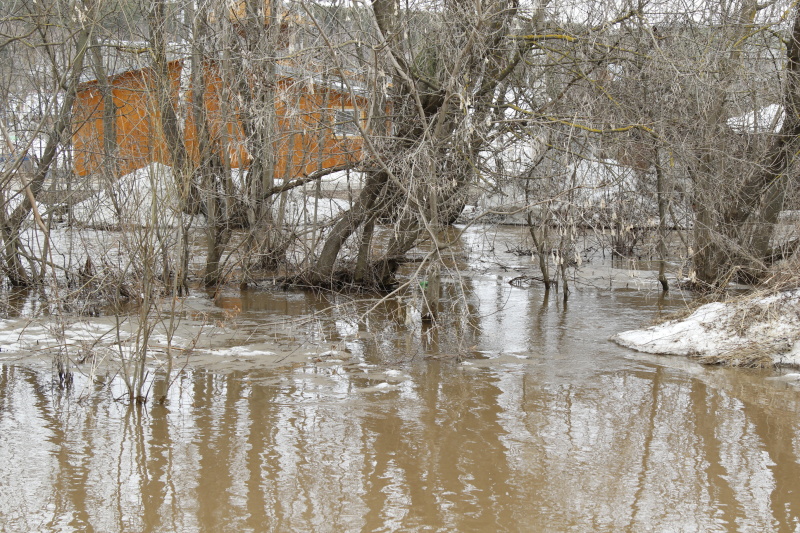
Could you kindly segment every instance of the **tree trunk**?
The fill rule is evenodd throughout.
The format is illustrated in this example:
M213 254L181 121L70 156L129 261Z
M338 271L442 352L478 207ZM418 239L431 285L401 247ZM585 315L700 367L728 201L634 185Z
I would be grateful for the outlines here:
M187 150L173 99L170 75L166 52L167 39L166 32L165 0L153 0L154 4L149 14L150 36L153 58L153 68L156 80L155 105L159 112L161 129L167 149L174 179L181 203L180 210L188 214L196 214L201 211L200 194L193 177L192 162Z
M653 151L653 156L655 165L656 177L657 200L659 217L658 230L658 235L659 239L658 246L659 266L658 279L662 287L662 292L668 292L669 286L666 276L666 267L667 247L666 243L667 233L666 222L668 207L668 193L666 189L666 178L659 159L659 152L657 148Z
M32 283L22 263L19 249L21 228L33 208L32 200L35 201L43 187L49 172L56 160L56 156L71 125L72 110L77 94L77 88L83 68L85 54L89 43L89 28L84 28L79 32L76 47L76 54L69 73L65 73L60 85L64 88L65 94L62 106L51 131L46 145L34 174L27 186L30 192L8 217L2 221L2 235L4 243L5 269L10 282L14 286L28 286Z
M552 283L550 275L548 261L549 253L547 249L547 228L546 223L542 224L539 235L534 224L532 213L527 212L527 220L528 228L537 254L540 271L542 275L542 280L546 292L550 290Z
M756 173L746 182L739 195L740 200L726 214L726 221L733 227L742 227L738 243L748 255L740 259L747 277L755 281L762 278L766 272L767 262L772 253L771 239L783 207L790 179L788 170L795 160L800 132L800 5L794 5L795 17L790 40L787 47L786 78L783 97L784 109L784 119L779 133L772 140L761 171Z
M371 245L374 233L375 223L374 217L366 222L363 231L361 241L358 252L354 277L355 283L364 283L367 279L368 269L370 265Z
M334 226L324 244L314 268L312 275L315 282L326 284L332 281L337 259L341 249L346 241L366 219L370 216L372 211L379 211L378 207L379 199L388 179L388 174L379 171L368 174L365 185L353 206L343 214Z
M764 261L770 254L770 239L783 206L785 183L788 179L787 171L792 162L800 133L800 14L800 5L795 5L793 28L787 48L786 80L783 95L785 118L780 132L772 138L760 170L753 173L735 193L733 198L717 210L711 205L718 197L724 170L718 177L712 155L714 148L708 147L701 159L695 203L696 210L694 268L698 280L709 287L716 287L728 280L734 270L743 270L755 282L765 271ZM742 31L746 31L759 7L752 0L743 4L740 15ZM727 96L722 91L715 99L714 124L723 121L722 108ZM739 59L740 50L734 49L724 71L728 76ZM737 32L737 41L742 38Z

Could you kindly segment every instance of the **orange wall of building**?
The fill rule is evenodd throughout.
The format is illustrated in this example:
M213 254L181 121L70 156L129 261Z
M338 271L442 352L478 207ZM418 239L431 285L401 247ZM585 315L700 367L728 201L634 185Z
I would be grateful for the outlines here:
M275 178L292 179L316 171L360 159L362 144L360 137L335 135L332 125L332 109L353 106L350 96L334 90L283 77L276 87L276 126L272 145L277 155ZM170 165L170 158L161 132L159 111L155 95L153 75L149 68L120 74L110 79L116 108L117 174L123 175L155 161ZM222 79L211 66L205 69L204 102L212 144L219 155L234 168L246 167L250 160L239 111L224 92ZM80 89L74 108L75 129L73 144L75 173L82 176L97 175L103 170L103 99L97 82L90 82ZM185 144L193 162L199 165L201 157L191 105L192 92L188 91L179 99L182 64L177 60L169 65L172 96L184 121ZM368 102L358 97L357 106L363 110Z

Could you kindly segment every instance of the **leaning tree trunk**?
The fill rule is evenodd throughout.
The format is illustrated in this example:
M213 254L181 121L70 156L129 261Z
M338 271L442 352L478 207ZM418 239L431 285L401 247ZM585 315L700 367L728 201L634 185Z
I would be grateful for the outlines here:
M753 173L726 201L727 205L712 206L713 201L719 198L720 181L726 176L725 169L719 168L721 157L712 155L714 147L706 146L697 169L695 186L697 190L695 205L695 249L693 258L697 280L709 287L717 287L729 280L736 271L743 272L750 281L756 281L765 272L765 261L771 255L770 241L784 202L784 192L800 129L800 5L795 4L793 28L787 48L786 80L783 94L785 118L780 132L772 138L760 170ZM757 12L765 6L750 0L743 3L739 16L741 30L734 35L736 43L746 38ZM726 118L723 111L728 96L723 88L715 97L709 120L711 128L708 137L713 139ZM740 47L734 47L729 57L722 66L720 75L733 80L741 53Z
M746 276L754 281L763 277L772 255L771 240L783 207L790 178L790 169L797 150L800 133L800 5L795 5L795 19L787 50L786 79L784 85L784 120L779 133L772 140L760 171L756 173L744 184L739 195L739 200L726 215L726 220L731 227L742 227L738 244L747 255L739 258Z
M333 279L337 260L344 244L358 229L373 220L375 212L399 214L402 200L407 202L403 223L407 230L392 241L386 253L378 262L380 283L387 280L399 254L405 254L426 231L435 239L441 216L452 219L466 190L471 173L447 173L455 160L471 158L485 140L485 126L482 118L490 117L495 89L514 69L531 45L525 42L509 48L501 45L507 34L505 30L516 15L517 4L513 1L484 4L479 28L452 25L456 34L464 38L463 47L453 54L445 72L446 57L437 64L441 71L431 76L425 75L407 63L406 48L402 41L405 26L404 15L397 0L374 0L371 5L377 34L394 80L395 124L392 146L378 153L371 147L369 137L365 135L365 145L379 170L369 175L366 185L351 209L342 215L333 227L313 268L313 279L320 283L330 283ZM368 244L363 241L373 232L362 231L361 251L368 250ZM463 98L471 93L472 104L468 107ZM453 135L460 128L464 128L462 137Z
M333 280L337 259L344 243L363 223L369 219L373 211L379 210L379 202L388 180L388 176L386 172L379 171L368 174L365 185L353 206L343 214L334 226L325 242L313 269L311 282L315 283L328 284Z
M89 28L84 28L79 32L76 47L76 54L69 72L65 74L60 84L65 91L64 99L58 116L52 129L49 133L48 140L31 181L23 186L29 190L23 200L8 217L4 217L1 228L4 245L5 270L10 282L14 286L30 286L32 282L21 261L21 228L33 209L33 203L41 192L51 168L56 161L58 151L71 127L72 110L77 94L77 88L83 68L85 54L88 48L90 32Z

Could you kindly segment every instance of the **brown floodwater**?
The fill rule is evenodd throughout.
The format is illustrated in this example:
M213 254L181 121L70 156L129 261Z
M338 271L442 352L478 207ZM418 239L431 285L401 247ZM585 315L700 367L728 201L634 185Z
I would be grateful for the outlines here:
M681 294L659 299L651 272L595 261L584 266L567 303L552 293L548 299L538 285L511 286L512 278L536 272L529 258L506 254L493 237L476 231L466 236L460 259L472 270L447 273L439 328L421 322L412 304L414 291L382 304L373 295L328 295L276 290L225 293L213 299L198 295L184 302L180 335L201 339L166 393L167 401L139 406L116 400L123 392L120 380L108 372L77 373L71 390L56 388L42 352L44 324L11 317L0 325L17 343L0 353L0 531L266 531L285 532L412 531L797 531L800 525L800 386L780 372L703 367L688 359L642 355L608 342L609 336L686 305ZM101 329L103 317L72 323L82 334ZM164 395L165 377L156 372L151 396Z

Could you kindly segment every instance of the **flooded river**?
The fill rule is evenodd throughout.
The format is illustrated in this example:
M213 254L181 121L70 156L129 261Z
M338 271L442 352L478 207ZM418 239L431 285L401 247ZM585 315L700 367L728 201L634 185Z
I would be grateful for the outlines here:
M665 300L649 289L654 274L596 262L584 266L567 303L536 286L514 287L508 281L536 271L529 258L508 255L488 236L475 234L464 244L472 274L449 276L441 328L422 324L407 301L380 302L370 296L329 296L279 290L229 291L214 298L198 295L184 302L182 336L197 334L197 345L166 394L166 401L138 406L114 399L122 395L119 380L110 374L77 375L70 391L54 388L47 360L36 348L46 341L46 326L12 317L5 321L0 388L0 531L228 531L323 532L376 531L796 531L800 526L800 388L774 372L702 367L687 359L645 356L607 341L615 332L643 325L660 313L686 306L679 293ZM103 317L70 324L83 332L103 327ZM165 378L157 373L151 395L164 394Z

